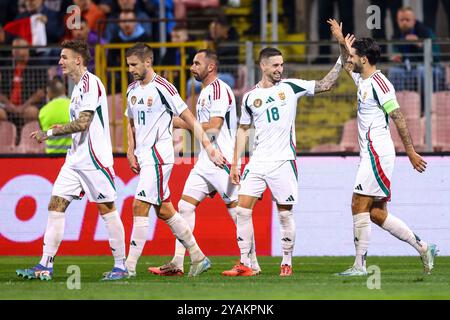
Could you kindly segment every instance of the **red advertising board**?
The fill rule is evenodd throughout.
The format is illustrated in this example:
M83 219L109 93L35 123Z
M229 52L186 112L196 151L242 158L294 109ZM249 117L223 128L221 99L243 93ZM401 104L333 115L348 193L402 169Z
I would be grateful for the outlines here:
M0 238L0 255L40 255L46 222L47 205L50 198L51 186L64 162L64 158L0 158ZM213 199L207 199L201 204L196 212L196 224L194 233L201 248L208 255L239 255L239 250L235 239L236 235L235 228L220 197L216 195ZM94 203L88 203L82 206L83 212L70 212L76 204L72 203L66 214L66 231L72 226L70 239L65 238L59 249L58 255L110 255L109 242L104 238L98 240L98 224L104 224L99 216ZM121 216L125 228L127 249L132 229L132 204L134 192L130 186L136 177L129 168L125 157L115 157L116 186L119 179L124 188L118 188L118 200L116 204L121 210ZM272 212L271 195L267 191L262 200L256 205L253 217L258 255L271 255L271 234ZM174 238L166 224L162 220L154 219L153 236L147 243L143 255L173 255ZM176 208L182 193L185 182L193 165L182 163L174 166L170 180L171 200ZM75 227L69 223L69 214L80 215L80 223Z

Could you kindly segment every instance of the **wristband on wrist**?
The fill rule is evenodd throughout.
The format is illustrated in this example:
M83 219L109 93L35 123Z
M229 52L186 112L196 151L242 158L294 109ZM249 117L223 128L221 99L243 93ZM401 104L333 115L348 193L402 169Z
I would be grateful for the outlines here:
M49 131L48 129L46 133L48 137L52 137L53 135L53 129L49 129Z

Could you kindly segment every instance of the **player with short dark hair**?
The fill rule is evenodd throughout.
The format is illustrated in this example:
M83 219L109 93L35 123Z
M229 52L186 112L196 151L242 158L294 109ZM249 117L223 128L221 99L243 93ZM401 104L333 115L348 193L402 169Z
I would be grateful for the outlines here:
M213 147L200 125L179 95L175 87L165 79L154 72L153 67L153 55L152 50L147 44L138 43L126 51L126 58L129 70L135 81L129 85L127 92L127 109L125 115L129 118L128 129L128 150L127 155L132 171L140 175L133 205L133 229L131 237L129 254L126 263L130 276L136 276L136 264L146 243L149 223L148 218L150 207L153 206L158 217L166 223L183 247L189 251L192 263L188 276L197 276L209 269L211 265L210 261L203 253L197 244L188 222L175 210L170 199L170 192L168 184L174 161L174 153L172 131L174 116L178 116L189 129L193 129L195 137L199 140L212 164L222 167L224 159L221 152Z
M406 122L396 98L394 86L377 68L376 64L380 56L380 48L376 42L370 38L355 39L351 34L344 38L341 26L334 20L330 20L333 34L340 44L341 48L349 52L345 68L357 86L358 109L357 116L359 137L360 154L361 158L353 191L352 204L354 239L356 254L355 261L352 267L338 274L344 276L360 276L367 275L366 266L366 260L371 234L371 221L401 240L406 242L417 250L422 260L425 274L429 274L433 268L434 259L438 251L436 245L427 243L421 240L404 222L387 211L387 203L391 197L390 183L394 167L395 157L395 148L390 134L389 123L389 117L394 121L410 161L414 169L421 173L426 170L426 162L415 150Z
M253 276L251 265L253 230L252 216L254 206L268 186L277 205L281 231L281 244L283 252L283 256L280 268L280 276L292 276L292 255L295 242L295 221L292 209L297 200L298 186L298 175L296 163L295 130L295 121L299 99L304 96L309 96L330 90L335 83L342 68L342 63L340 58L331 70L322 80L314 81L309 81L298 79L283 79L284 61L281 51L275 48L263 48L260 53L260 67L262 74L261 80L243 96L240 123L237 133L233 159L230 176L233 182L240 185L237 212L237 240L241 253L240 263L236 265L230 270L225 271L221 274L228 276ZM255 127L255 139L253 153L241 177L238 160L245 148L245 140L252 123Z

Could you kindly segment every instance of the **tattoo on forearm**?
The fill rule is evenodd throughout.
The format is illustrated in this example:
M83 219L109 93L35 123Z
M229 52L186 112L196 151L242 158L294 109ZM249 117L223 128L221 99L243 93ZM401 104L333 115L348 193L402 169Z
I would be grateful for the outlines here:
M315 89L315 93L321 93L319 92L329 91L335 84L340 72L342 68L342 66L340 63L336 63L335 65L330 71L322 80L318 81L316 81Z
M51 199L48 208L49 211L65 212L66 208L69 206L70 202L67 200L63 198L56 196L51 196Z
M389 114L392 119L394 122L397 128L397 130L406 150L413 147L413 143L407 126L406 120L403 115L401 111L398 109L396 109Z
M93 118L94 114L94 112L90 111L82 111L79 115L78 119L77 119L73 121L68 124L58 128L53 129L53 135L58 136L63 135L70 134L86 130L89 126Z

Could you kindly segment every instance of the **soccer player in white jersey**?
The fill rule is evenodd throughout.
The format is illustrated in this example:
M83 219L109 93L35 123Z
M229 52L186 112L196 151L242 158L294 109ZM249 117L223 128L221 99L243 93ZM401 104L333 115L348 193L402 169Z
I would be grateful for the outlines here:
M354 239L356 254L354 265L338 275L347 276L358 276L367 275L366 266L366 259L371 233L371 221L401 240L406 242L416 249L422 260L425 274L429 274L433 268L434 260L437 253L436 245L427 243L420 239L404 222L387 211L387 202L391 197L390 183L394 167L395 151L389 128L389 116L396 126L405 148L408 157L414 169L421 173L426 170L426 163L422 157L415 152L409 131L406 122L396 98L394 87L388 79L377 69L376 64L380 56L380 46L371 38L356 39L352 36L343 37L342 28L335 20L330 20L332 31L342 48L349 53L345 67L346 71L350 74L358 88L357 94L358 104L357 120L358 124L360 155L360 162L353 191L352 204Z
M197 161L186 182L181 199L178 204L179 211L188 222L193 231L195 224L195 211L198 205L209 195L217 192L228 207L228 212L234 223L236 223L236 209L238 196L236 185L232 184L229 176L237 126L237 121L235 97L231 88L221 80L217 78L218 66L218 58L216 53L208 49L203 49L198 51L194 58L190 70L196 80L202 82L203 87L198 98L196 107L197 113L197 120L201 123L202 127L214 143L215 147L220 149L227 161L223 168L219 168L212 163L203 147L202 147ZM159 267L150 267L149 271L155 274L164 276L183 275L183 270L185 251L184 246L177 240L175 246L175 254L171 262ZM260 273L260 268L255 254L252 254L252 268L254 273Z
M274 48L266 48L260 51L259 60L262 78L254 87L243 96L240 123L237 134L231 173L232 182L240 185L237 212L237 239L241 254L240 262L231 269L221 274L228 276L252 276L251 261L253 231L252 212L257 200L269 186L277 206L281 230L281 238L283 257L280 268L280 276L292 276L292 256L295 240L295 222L292 211L293 204L297 202L297 182L298 176L296 164L295 129L295 120L299 98L303 96L311 96L320 92L329 91L337 79L342 68L340 58L329 73L321 81L307 81L299 79L283 79L283 58L281 52ZM241 177L239 173L238 160L245 148L245 137L253 122L256 129L252 156Z
M189 109L178 93L175 87L165 79L156 74L153 69L153 51L147 44L137 43L126 51L126 58L129 69L135 80L127 89L127 109L125 114L128 118L128 150L127 154L131 169L140 176L133 205L133 229L131 237L129 254L126 263L130 276L136 275L136 265L144 247L147 238L149 222L148 216L150 207L153 206L158 217L166 222L175 236L189 252L192 263L188 276L196 276L210 268L211 263L198 246L187 221L175 210L170 200L170 192L168 183L174 162L174 153L172 131L174 115L179 116L189 127L194 129L194 133L205 149L208 156L215 165L222 166L224 160L221 152L215 149Z
M80 198L86 193L90 201L95 202L107 228L111 248L115 263L112 271L105 273L103 280L116 280L128 277L125 265L125 253L124 230L122 222L115 206L116 192L114 181L113 159L109 127L109 121L106 91L100 79L86 69L91 58L87 43L79 40L70 40L62 43L62 49L59 61L63 74L68 76L76 83L71 96L70 111L71 123L64 125L58 125L46 132L40 130L31 133L30 137L35 138L38 142L42 142L54 136L72 135L72 145L66 156L66 160L54 184L50 201L48 208L49 212L47 225L44 237L43 254L39 264L29 269L20 269L16 271L19 276L32 279L51 280L53 273L53 261L64 234L65 218L65 212L72 200Z

